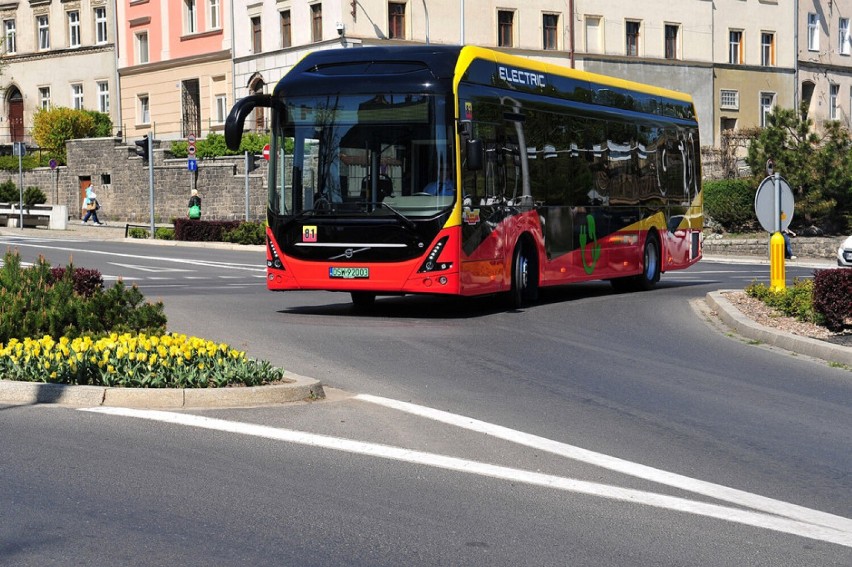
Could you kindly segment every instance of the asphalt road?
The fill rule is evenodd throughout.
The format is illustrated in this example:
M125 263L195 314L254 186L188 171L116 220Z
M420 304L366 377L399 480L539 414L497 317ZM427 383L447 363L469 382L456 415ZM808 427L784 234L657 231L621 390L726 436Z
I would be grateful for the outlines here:
M606 283L584 284L545 292L538 306L507 312L490 298L464 302L415 297L380 298L372 315L355 314L346 295L308 292L272 294L263 285L262 252L156 247L145 244L17 242L26 260L40 253L61 264L73 253L74 263L137 282L150 299L164 299L171 329L226 342L332 387L327 401L264 408L119 415L43 406L0 408L4 479L0 491L8 529L0 530L0 563L14 565L123 564L366 565L852 565L852 485L852 376L847 370L736 339L707 322L690 304L713 289L742 288L754 279L768 280L768 266L703 262L687 271L665 274L658 290L640 294L614 294ZM788 277L807 276L811 269L788 269ZM384 398L418 406L386 407Z

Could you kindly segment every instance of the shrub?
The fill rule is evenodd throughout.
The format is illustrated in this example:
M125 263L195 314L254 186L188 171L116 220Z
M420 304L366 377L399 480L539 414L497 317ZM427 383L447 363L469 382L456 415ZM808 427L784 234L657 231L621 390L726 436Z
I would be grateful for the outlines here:
M237 228L241 221L217 221L195 220L177 218L174 220L175 226L175 239L181 241L196 241L219 242L223 241L223 234L227 231Z
M17 185L12 180L8 180L0 184L0 202L9 203L13 202L17 203L21 199Z
M155 230L155 238L161 240L174 240L175 231L174 228L164 227L157 227Z
M131 227L128 233L129 237L133 238L142 239L146 239L150 237L150 232L146 229L139 227Z
M841 331L848 326L847 322L852 318L852 269L842 268L844 269L816 270L814 278L814 298L813 307L825 320L826 327L835 332Z
M120 281L108 289L103 289L99 274L76 271L70 264L59 278L42 257L30 268L22 268L19 254L10 251L5 254L0 272L0 343L10 339L45 335L75 337L86 333L98 335L113 331L160 332L165 329L166 319L162 302L147 303L136 286L128 288Z
M260 245L265 244L266 231L266 227L265 223L251 222L243 222L238 226L231 230L226 231L223 235L224 242L230 242L245 245Z
M757 221L754 209L754 203L755 193L758 183L749 179L723 180L707 181L703 183L704 212L726 230L732 232L748 231L756 227Z
M50 156L40 153L30 153L20 159L16 156L0 156L0 170L18 172L20 166L23 170L28 171L38 167L45 167L49 164Z
M779 291L775 291L761 283L753 283L745 288L746 294L762 301L787 316L793 317L799 320L819 324L824 324L823 318L814 308L814 280L802 280L796 279L793 285Z
M92 269L76 268L70 265L67 267L54 267L50 269L51 279L50 283L56 284L56 282L64 279L66 272L70 271L74 292L84 297L91 297L99 290L103 289L103 278L101 273L97 270Z
M47 199L44 193L39 187L32 186L26 188L23 194L23 201L26 206L31 206L33 205L46 203Z

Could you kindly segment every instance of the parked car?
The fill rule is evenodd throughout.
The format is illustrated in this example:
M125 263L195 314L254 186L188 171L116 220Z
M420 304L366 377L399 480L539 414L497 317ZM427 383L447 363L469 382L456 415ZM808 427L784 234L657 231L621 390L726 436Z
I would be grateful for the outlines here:
M838 250L837 255L837 261L839 266L845 266L852 267L852 236L849 236L841 245Z

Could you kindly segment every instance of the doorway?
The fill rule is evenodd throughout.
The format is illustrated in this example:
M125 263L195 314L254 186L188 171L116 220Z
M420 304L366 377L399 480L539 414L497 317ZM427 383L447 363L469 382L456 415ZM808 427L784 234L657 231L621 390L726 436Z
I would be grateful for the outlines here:
M17 87L13 86L9 88L7 97L9 113L8 117L11 140L13 142L20 142L24 140L24 123L23 119L24 109L23 96Z

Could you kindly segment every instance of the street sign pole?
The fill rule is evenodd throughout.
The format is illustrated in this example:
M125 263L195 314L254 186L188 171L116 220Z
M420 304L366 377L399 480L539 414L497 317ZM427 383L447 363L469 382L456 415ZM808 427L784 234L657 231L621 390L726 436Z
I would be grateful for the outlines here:
M247 223L249 220L249 172L250 160L249 151L245 151L244 163L245 167L245 219Z
M22 161L23 154L25 153L25 147L23 142L16 142L17 149L17 153L19 160L19 196L20 200L19 205L19 226L22 231L24 229L23 214L23 184Z
M155 217L154 194L154 170L153 163L154 165L153 150L153 131L147 138L148 148L149 178L149 192L150 214L150 238L155 238Z
M781 219L782 212L781 201L781 195L780 172L774 172L774 232L770 240L770 289L774 291L783 291L786 287L785 258L785 242L782 234Z

